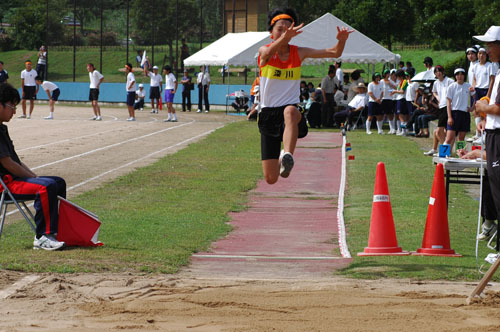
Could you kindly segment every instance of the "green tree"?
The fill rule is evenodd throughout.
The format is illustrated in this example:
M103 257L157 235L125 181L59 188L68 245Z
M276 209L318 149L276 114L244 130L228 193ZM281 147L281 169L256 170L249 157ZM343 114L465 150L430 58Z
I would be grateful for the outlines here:
M500 0L475 0L474 3L475 16L472 22L474 28L473 35L477 34L481 34L485 33L490 26L500 24Z

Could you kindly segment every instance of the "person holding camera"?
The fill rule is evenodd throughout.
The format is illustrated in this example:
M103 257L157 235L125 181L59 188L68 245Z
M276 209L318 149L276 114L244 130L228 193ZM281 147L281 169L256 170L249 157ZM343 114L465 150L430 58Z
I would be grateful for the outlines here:
M194 86L192 82L192 78L190 77L187 69L184 70L184 75L181 80L181 84L183 85L182 94L182 111L185 112L186 110L186 105L187 107L187 111L191 113L191 92L194 88Z

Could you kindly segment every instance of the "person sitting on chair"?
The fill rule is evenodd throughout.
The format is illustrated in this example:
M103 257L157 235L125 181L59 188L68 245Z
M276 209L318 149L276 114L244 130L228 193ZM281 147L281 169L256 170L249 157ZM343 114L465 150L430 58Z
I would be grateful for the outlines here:
M357 95L349 103L347 107L344 111L339 112L334 115L334 119L338 127L347 120L347 130L350 130L353 126L353 120L356 116L360 117L360 113L366 106L368 101L366 93L367 89L364 83L360 82L356 88Z
M17 90L9 84L0 84L0 174L7 187L16 199L33 199L36 212L35 216L36 230L36 234L33 245L33 249L56 250L63 248L66 243L57 241L58 223L59 219L58 208L58 196L66 197L66 184L63 178L52 176L37 176L29 167L22 163L15 151L12 141L9 136L8 129L4 122L9 122L16 113L16 107L20 100L20 96Z

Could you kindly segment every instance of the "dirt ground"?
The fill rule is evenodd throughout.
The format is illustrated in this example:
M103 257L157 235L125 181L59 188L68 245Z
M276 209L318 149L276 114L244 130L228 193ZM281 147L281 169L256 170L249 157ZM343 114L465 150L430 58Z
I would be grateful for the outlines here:
M409 280L350 280L339 277L302 279L292 276L279 280L259 275L255 278L227 278L219 275L199 277L185 270L175 275L99 274L75 274L71 275L45 274L36 275L0 270L0 331L136 331L427 331L500 331L500 284L491 284L487 289L486 296L469 306L465 306L465 300L475 287L475 283L441 282L421 282ZM125 108L103 108L104 122L89 121L92 112L90 107L57 107L54 121L42 120L48 113L48 107L37 105L32 120L14 119L8 124L11 136L22 160L39 174L55 174L63 176L68 181L69 197L90 189L184 147L230 121L237 121L241 118L219 114L180 113L178 123L164 123L165 114L153 115L146 111L138 112L136 123L126 122L127 113Z

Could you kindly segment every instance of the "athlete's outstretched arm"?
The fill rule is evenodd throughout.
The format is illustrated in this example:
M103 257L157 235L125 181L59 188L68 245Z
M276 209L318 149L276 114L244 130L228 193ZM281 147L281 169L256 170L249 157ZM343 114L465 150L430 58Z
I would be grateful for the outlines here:
M277 51L281 47L288 44L292 38L303 32L299 30L303 27L303 23L296 27L295 27L293 22L287 30L283 27L279 27L279 29L284 29L284 30L280 37L268 47L264 46L260 47L259 51L260 59L260 66L265 65L269 60Z
M355 30L350 30L346 27L341 28L337 27L337 39L338 41L336 45L331 48L323 49L316 49L301 47L300 46L298 51L300 59L303 60L306 58L339 58L342 54L347 40L349 36Z

